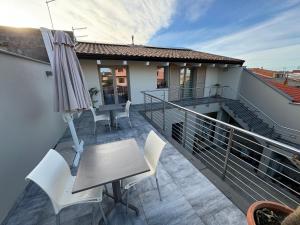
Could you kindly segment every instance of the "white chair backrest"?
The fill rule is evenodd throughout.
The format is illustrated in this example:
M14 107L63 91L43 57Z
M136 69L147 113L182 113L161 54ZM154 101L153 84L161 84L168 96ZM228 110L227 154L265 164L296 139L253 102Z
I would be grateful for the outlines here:
M94 121L96 118L96 114L94 109L91 105L90 109L93 115Z
M39 186L46 192L50 199L53 205L55 212L58 213L60 209L59 206L59 200L65 190L66 185L72 175L71 176L70 170L68 165L64 159L59 153L52 149L51 148L44 157L39 163L30 173L25 179L30 180L37 184Z
M128 116L129 116L129 112L131 103L131 101L127 100L125 107L125 111Z
M146 158L148 162L155 171L162 151L166 143L153 131L150 131L146 140L145 146L144 149L145 158Z

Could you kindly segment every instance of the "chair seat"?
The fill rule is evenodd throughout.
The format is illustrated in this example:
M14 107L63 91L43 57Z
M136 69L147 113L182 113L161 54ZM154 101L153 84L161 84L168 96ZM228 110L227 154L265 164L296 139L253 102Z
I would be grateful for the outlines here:
M75 204L95 202L100 202L102 201L102 197L103 187L101 186L91 189L84 191L78 193L72 194L72 190L74 182L76 177L72 176L67 183L66 187L61 197L59 202L60 206L61 209Z
M150 171L140 174L127 178L122 181L123 186L124 184L124 189L130 189L130 188L138 183L143 180L154 175L155 173L155 171L147 161L146 159L146 161L150 169Z
M124 112L115 112L115 118L117 118L128 117L128 113Z
M99 114L101 115L96 115L95 118L96 121L110 120L110 116L107 114Z

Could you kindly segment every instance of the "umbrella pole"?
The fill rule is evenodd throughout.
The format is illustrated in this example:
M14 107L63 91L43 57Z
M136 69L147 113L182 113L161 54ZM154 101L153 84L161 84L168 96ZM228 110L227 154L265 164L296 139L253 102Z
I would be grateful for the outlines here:
M79 163L80 157L81 152L82 154L83 148L83 141L79 142L79 140L76 131L73 121L73 114L69 113L64 113L63 116L64 121L67 122L71 133L74 144L73 148L75 149L76 153L76 155L73 162L73 167L77 167Z

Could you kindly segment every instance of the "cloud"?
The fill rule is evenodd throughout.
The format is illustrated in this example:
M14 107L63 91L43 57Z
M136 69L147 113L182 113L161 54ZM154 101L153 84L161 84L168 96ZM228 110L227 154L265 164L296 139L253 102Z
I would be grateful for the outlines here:
M211 6L214 1L215 0L179 0L177 7L178 5L177 11L179 15L179 17L181 16L185 20L190 22L194 22L198 20L200 17L204 15Z
M279 13L268 20L243 29L237 32L207 41L190 45L189 47L209 52L236 57L241 57L247 61L255 59L255 55L259 55L261 60L270 65L276 65L275 61L272 62L273 58L271 54L277 54L276 58L281 57L283 63L285 57L286 49L291 50L290 54L295 56L297 49L299 53L299 48L293 48L290 46L298 46L300 43L300 28L299 30L300 19L299 14L300 8L299 4L286 11ZM298 61L300 61L300 57L298 53ZM256 59L255 62L259 63Z
M262 67L274 70L290 70L294 69L299 68L300 64L300 58L299 54L300 50L300 44L295 44L297 45L292 45L283 47L270 49L259 51L243 54L236 57L243 59L247 59L245 65L248 67L259 67L264 66Z
M263 23L257 24L251 27L238 32L195 45L195 47L212 51L217 52L229 52L235 55L243 53L248 53L253 51L262 50L281 47L295 44L300 43L300 31L299 26L300 22L300 18L298 14L300 7L294 8L296 9L289 10Z
M57 0L49 4L53 19L55 29L71 30L72 26L77 27L86 27L88 29L76 32L77 35L89 35L84 39L92 41L103 42L131 43L131 35L134 34L136 43L144 44L160 29L168 27L175 12L176 6L175 0L112 0L108 1L104 0ZM12 0L8 1L4 0L0 0L1 7L0 24L4 25L17 26L38 27L42 26L51 27L47 9L44 1L38 0Z

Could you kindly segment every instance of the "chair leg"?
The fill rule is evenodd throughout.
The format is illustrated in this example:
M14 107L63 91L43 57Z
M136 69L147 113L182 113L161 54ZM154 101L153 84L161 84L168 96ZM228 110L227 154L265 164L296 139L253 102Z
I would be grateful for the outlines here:
M60 225L60 213L59 213L57 214L56 215L56 225Z
M115 118L115 123L116 129L118 127L117 120L117 118Z
M110 120L108 123L110 131L111 131L111 129Z
M128 206L129 202L128 204L129 192L129 188L126 192L126 214L128 214Z
M96 207L97 206L93 205L92 218L92 225L96 225L96 220L95 222L96 216Z
M104 221L105 225L108 225L108 222L103 209L101 202L99 204L101 213Z
M94 136L96 133L96 122L94 122Z
M162 200L159 184L158 179L159 178L155 177L157 188L160 200L161 202Z
M132 123L131 125L130 117L128 117L129 124L132 129Z
M107 192L108 194L108 189L106 184L104 186L106 194Z

